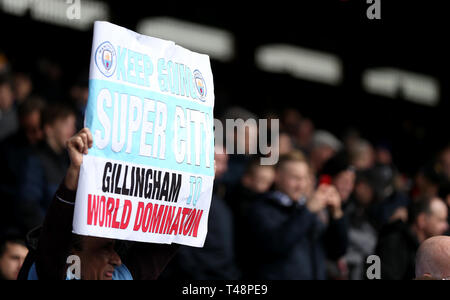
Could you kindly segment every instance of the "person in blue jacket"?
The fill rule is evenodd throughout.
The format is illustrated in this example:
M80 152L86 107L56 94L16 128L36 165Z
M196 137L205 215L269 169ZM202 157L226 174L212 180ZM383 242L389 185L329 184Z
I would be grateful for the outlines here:
M332 184L322 184L314 191L311 171L307 161L301 152L296 151L281 156L277 165L274 189L256 201L247 209L247 224L240 229L247 231L247 263L245 272L246 278L268 280L303 280L326 279L326 258L336 260L345 254L348 241L346 220L342 211L341 200L338 192Z

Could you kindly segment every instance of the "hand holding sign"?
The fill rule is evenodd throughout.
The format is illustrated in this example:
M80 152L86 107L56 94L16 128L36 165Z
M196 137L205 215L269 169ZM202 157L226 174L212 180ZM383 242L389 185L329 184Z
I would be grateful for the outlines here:
M207 234L207 222L214 180L214 143L213 128L214 88L209 56L192 52L171 42L141 35L107 22L95 22L90 68L89 97L85 114L86 127L68 142L71 165L66 181L67 188L77 191L74 215L73 232L80 235L145 242L169 244L175 243L198 247L202 247Z
M78 182L80 167L83 161L83 154L88 154L88 149L93 146L93 138L91 133L88 128L84 128L78 133L70 139L68 140L66 145L70 160L70 165L68 171L66 175L65 182L66 187L71 190L76 190Z

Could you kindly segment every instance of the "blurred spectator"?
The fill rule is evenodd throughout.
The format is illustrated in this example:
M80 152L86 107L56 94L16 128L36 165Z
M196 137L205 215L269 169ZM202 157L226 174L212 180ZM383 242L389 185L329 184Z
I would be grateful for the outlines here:
M198 248L181 246L177 254L169 265L162 278L167 279L177 279L200 280L210 279L213 280L234 280L239 278L239 272L236 265L234 249L234 223L232 212L223 199L213 192L208 220L208 233L203 248ZM220 165L216 170L216 177L223 175L226 170L226 156L220 148L215 157L216 165L219 160Z
M28 249L26 248L25 243L21 238L11 235L0 237L0 280L16 280L18 276L20 270L28 253Z
M223 128L226 133L225 139L226 141L227 153L230 154L228 164L228 170L219 181L224 183L229 187L234 187L239 181L245 170L245 167L248 162L255 153L251 153L251 150L257 150L258 132L258 120L256 115L241 107L236 106L228 109L223 115L221 119L224 128ZM234 122L240 120L245 122L245 127L238 128L234 127L234 130L227 130L227 120ZM229 146L233 146L229 152L228 150ZM239 153L239 149L241 149L243 153ZM232 148L234 152L230 152Z
M19 211L25 224L23 225L29 230L41 223L50 202L66 172L69 163L69 159L66 150L66 142L75 134L75 116L73 111L65 106L57 105L50 105L44 112L42 120L42 127L44 134L44 140L39 146L35 155L30 156L26 161L25 171L19 192Z
M446 181L450 181L450 145L448 146L442 150L438 158L438 163L439 173L440 173L445 177Z
M393 188L407 195L411 189L411 180L407 175L401 174L393 160L392 151L391 147L387 144L378 144L375 149L375 167L382 171L387 178L391 173L393 177Z
M313 143L310 156L311 167L316 174L320 173L322 168L326 161L335 155L339 151L342 149L342 144L334 135L327 131L321 130L316 131L313 137Z
M229 156L226 152L226 151L225 147L221 145L215 144L214 149L214 155L215 179L221 179L223 175L227 173L228 169ZM214 181L215 185L218 182Z
M416 252L420 244L427 239L434 236L441 235L448 229L447 216L447 207L442 199L433 197L419 199L410 206L408 224L400 220L387 225L381 230L376 250L376 254L380 257L381 263L381 278L388 280L410 280L414 278L415 274L415 260Z
M355 182L355 174L353 166L351 166L347 153L343 151L340 151L326 162L322 170L322 173L319 180L319 184L331 184L336 187L342 202L342 206L345 207L349 198L353 191ZM328 261L327 265L328 269L329 277L336 279L346 279L348 275L348 269L345 260L341 259L336 262L334 261Z
M0 76L7 73L9 70L9 66L7 58L0 50Z
M425 240L420 246L417 252L415 274L417 279L421 278L421 279L450 280L450 237L446 236L437 236Z
M0 141L16 131L18 127L17 113L14 104L14 98L11 81L7 76L0 76Z
M276 171L274 190L252 204L248 209L247 224L242 230L246 229L250 255L246 259L251 272L248 277L254 279L326 279L326 273L325 258L336 259L344 255L347 244L346 226L341 207L341 201L338 193L334 187L325 185L320 186L310 199L305 199L305 193L311 183L308 163L301 152L293 152L280 158ZM330 210L330 217L328 221L328 225L323 222L319 215L327 206Z
M347 153L343 151L341 151L328 160L325 164L322 170L321 180L325 180L325 183L330 183L334 185L339 193L339 194L344 205L345 204L353 191L355 182L355 173L353 165L351 165Z
M375 160L377 164L384 165L393 165L392 153L388 147L384 145L378 145L375 150Z
M352 149L355 144L361 139L361 135L358 129L351 127L346 129L342 137L345 149L349 150Z
M367 170L373 167L375 163L375 152L373 146L366 140L361 139L354 141L349 149L351 160L352 165L358 170Z
M219 197L224 198L226 197L227 189L226 185L220 180L227 171L228 169L228 163L229 157L226 153L225 148L220 146L216 144L215 147L215 172L214 191Z
M279 135L279 147L278 152L279 150L279 156L287 154L293 151L293 145L291 136L286 132L281 131Z
M408 217L407 208L410 202L409 198L403 191L398 189L396 185L397 172L392 165L386 165L378 164L369 170L372 180L372 185L375 195L375 200L371 210L371 214L375 225L378 230L386 224L394 222L397 220L407 221Z
M235 214L241 217L245 216L248 206L258 197L268 191L274 182L275 172L273 166L267 165L260 165L260 158L256 156L249 161L239 183L227 194L227 201Z
M302 116L299 111L293 108L288 108L283 111L283 112L281 116L281 127L284 131L288 132L291 136L295 136L302 119Z
M270 144L271 150L265 157L278 157L278 158L282 155L289 153L294 150L293 141L293 140L289 134L285 131L281 131L275 135L274 136L275 138L275 142L271 142ZM268 135L267 136L271 138L271 132L268 131Z
M447 182L440 187L439 193L439 197L444 200L444 201L446 204L449 211L450 211L450 182ZM450 229L444 234L446 235L450 235ZM448 222L450 225L450 214L449 212L448 218Z
M302 118L300 122L297 130L295 136L294 134L295 145L304 153L309 157L313 144L314 129L315 130L314 124L311 119L306 118Z
M20 105L18 111L20 128L16 133L10 136L0 143L0 164L2 167L2 172L0 172L0 197L3 209L0 212L0 232L4 229L14 228L21 231L20 222L22 216L12 213L16 211L15 206L18 201L17 197L19 193L21 179L25 176L24 171L26 167L25 162L34 152L36 145L41 141L43 136L41 128L41 116L44 105L43 101L37 98L30 98Z
M268 191L274 181L275 173L273 166L267 165L259 165L259 158L256 157L253 161L251 161L244 174L241 180L243 187L244 187L258 194L262 194Z
M23 145L32 146L36 146L42 141L44 136L43 131L41 127L42 121L42 114L45 108L45 102L41 98L35 97L31 97L26 100L19 105L18 112L19 121L20 127L18 133L18 138L22 138Z
M219 178L223 176L226 172L228 169L228 161L229 157L226 153L225 149L216 145L215 148L215 178Z
M364 270L366 258L374 253L377 242L377 232L375 228L372 224L369 211L375 199L375 192L373 188L373 180L370 172L367 171L359 173L356 180L354 192L345 210L345 213L349 221L349 245L345 260L348 267L349 279L354 280L361 280L365 278Z
M260 165L260 160L257 156L249 162L244 173L244 174L239 183L227 197L227 201L231 207L235 217L235 235L236 255L239 266L243 273L243 276L247 277L248 269L246 258L252 254L248 252L249 249L247 232L241 229L245 227L249 208L262 194L268 192L274 181L275 175L274 166Z
M15 72L13 76L13 89L14 97L18 104L20 104L24 102L31 94L33 90L33 84L31 78L31 76L26 72Z
M437 170L437 166L433 163L429 163L422 167L419 171L415 179L415 188L413 191L413 198L428 197L434 197L438 196L439 187L443 182L443 178L441 174Z

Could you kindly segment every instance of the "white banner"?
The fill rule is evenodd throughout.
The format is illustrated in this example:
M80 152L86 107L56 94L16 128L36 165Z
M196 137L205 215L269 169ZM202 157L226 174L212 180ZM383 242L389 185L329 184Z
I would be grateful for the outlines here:
M168 41L141 35L121 27L105 22L95 22L90 71L89 96L84 126L89 127L94 137L94 145L83 159L77 192L73 226L73 232L81 235L166 244L175 243L198 247L202 247L207 233L207 223L214 179L214 148L213 123L214 92L212 72L208 56L192 52Z

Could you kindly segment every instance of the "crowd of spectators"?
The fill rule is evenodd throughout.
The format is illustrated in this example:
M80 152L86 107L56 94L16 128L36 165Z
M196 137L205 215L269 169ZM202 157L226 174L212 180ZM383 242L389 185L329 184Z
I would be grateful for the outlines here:
M381 261L382 279L414 279L415 254L422 242L431 237L448 234L448 208L450 204L450 145L437 152L428 165L418 166L417 174L406 174L397 168L389 145L375 143L355 130L341 137L333 134L330 129L315 128L314 116L306 117L296 108L289 108L269 116L280 120L279 146L279 161L275 166L260 165L260 155L248 154L226 154L221 147L216 147L216 178L209 215L208 234L204 248L181 247L161 278L197 279L366 279L367 256L378 255ZM0 232L0 278L13 279L17 268L11 261L23 261L27 233L42 223L51 200L70 163L65 149L66 141L83 126L84 110L88 96L87 79L81 75L64 93L60 84L62 70L58 65L48 60L41 60L33 74L15 67L0 53ZM258 119L257 115L240 107L231 107L219 117L226 119ZM235 144L245 142L259 130L250 130L244 141L234 140Z
M216 179L207 240L203 249L181 247L180 253L170 265L165 275L169 278L210 279L366 279L367 257L378 254L381 262L381 279L414 279L415 256L420 244L431 236L448 235L448 208L450 204L450 146L442 149L424 166L417 166L418 172L412 175L404 173L397 168L390 148L384 144L374 144L354 131L340 138L326 130L315 128L314 120L302 116L298 110L289 108L274 118L280 118L279 150L280 158L275 166L262 166L258 155L228 155L216 148ZM225 112L224 116L246 120L258 117L243 108L234 107ZM259 130L247 130L256 134Z

